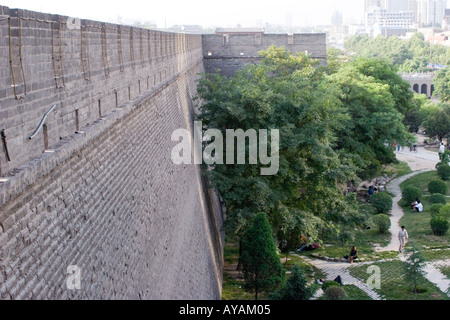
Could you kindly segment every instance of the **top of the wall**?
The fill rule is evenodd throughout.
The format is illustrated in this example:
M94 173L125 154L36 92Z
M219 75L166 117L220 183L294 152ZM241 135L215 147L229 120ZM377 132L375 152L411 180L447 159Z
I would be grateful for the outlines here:
M273 45L286 48L293 52L306 52L314 58L326 60L326 33L299 33L297 34L210 34L202 35L203 51L203 55L205 59L212 58L241 57L259 57L258 52L268 48Z

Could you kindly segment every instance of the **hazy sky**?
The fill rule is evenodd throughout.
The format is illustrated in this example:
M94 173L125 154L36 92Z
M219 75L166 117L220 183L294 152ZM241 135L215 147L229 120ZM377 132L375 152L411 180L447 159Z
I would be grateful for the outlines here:
M364 0L229 0L220 1L216 0L149 0L145 1L131 0L113 1L81 0L0 0L0 4L10 7L64 15L85 19L98 20L108 22L117 22L119 15L125 21L152 21L161 27L177 24L200 24L204 26L235 26L240 23L243 27L254 27L259 22L274 24L286 24L291 18L293 25L301 26L306 24L330 24L332 14L336 9L343 13L345 22L352 18L356 22L362 21L363 17Z

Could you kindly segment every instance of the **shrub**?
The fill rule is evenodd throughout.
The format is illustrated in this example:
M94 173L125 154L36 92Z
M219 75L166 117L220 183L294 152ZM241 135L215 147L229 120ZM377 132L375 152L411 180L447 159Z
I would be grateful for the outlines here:
M384 192L380 192L375 194L371 197L370 201L375 208L377 209L378 213L387 213L392 209L392 205L393 203L392 198L388 193Z
M432 231L434 235L441 236L446 234L449 228L449 223L446 217L442 216L443 215L438 214L430 220L430 223Z
M340 286L340 284L338 282L334 281L327 281L322 285L322 289L324 292L327 291L328 288L334 286Z
M347 295L342 287L333 286L331 287L330 287L325 291L325 295L328 301L329 300L345 300L347 299Z
M390 219L388 215L384 214L379 214L373 217L374 222L378 227L379 232L383 234L387 233L391 225Z
M430 213L431 217L433 217L438 214L439 214L440 209L445 205L442 203L436 203L432 204L429 208Z
M450 177L450 166L446 163L441 162L436 165L436 167L438 176L444 181L449 179Z
M432 194L429 198L429 200L428 200L430 204L439 203L446 204L446 199L444 195L443 194L435 193L437 194Z
M419 188L415 187L407 187L402 190L402 198L408 205L415 201L416 199L421 198L422 194L421 190Z
M309 300L313 296L315 291L313 286L308 286L308 282L303 270L299 265L294 265L291 275L280 290L271 295L271 298L275 300Z
M440 180L432 180L428 185L428 191L432 194L439 193L445 195L447 194L448 190L447 184L444 181Z
M440 208L438 214L446 218L450 217L450 204L446 205L445 205ZM434 215L433 216L433 217L437 215L436 214Z

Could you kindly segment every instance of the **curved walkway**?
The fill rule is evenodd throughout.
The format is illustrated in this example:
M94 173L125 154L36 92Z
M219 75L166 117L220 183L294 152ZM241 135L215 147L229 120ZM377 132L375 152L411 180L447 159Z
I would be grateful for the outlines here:
M393 204L390 217L391 225L389 230L391 234L391 239L389 243L386 247L379 247L375 249L376 252L389 251L398 251L399 246L398 233L401 228L399 222L402 217L404 213L402 208L398 204L402 197L400 188L400 184L406 180L418 174L424 172L432 170L430 169L426 169L422 170L413 172L393 180L387 184L386 189L394 195L393 200Z
M396 151L396 156L398 160L406 162L413 171L413 172L393 180L387 184L386 189L394 195L393 202L393 207L391 213L391 226L389 231L391 232L391 239L388 245L384 247L379 247L374 250L378 252L385 251L397 251L399 246L398 235L400 228L399 222L404 213L402 208L398 205L401 195L400 184L406 180L420 173L430 171L435 169L435 165L439 162L439 158L438 154L419 147L417 152L411 152L405 148L403 151ZM373 290L364 282L350 275L349 269L352 265L345 262L333 262L301 256L304 260L326 273L328 281L340 275L345 284L352 284L358 287L375 300L379 300L383 299L378 293ZM448 260L428 262L424 268L425 276L429 281L433 283L443 292L449 295L450 281L439 269L439 267L450 265L450 259L446 259ZM313 298L316 299L322 295L323 291L320 289ZM406 256L402 253L398 258L405 262ZM357 265L374 263L372 260L367 262L358 262Z

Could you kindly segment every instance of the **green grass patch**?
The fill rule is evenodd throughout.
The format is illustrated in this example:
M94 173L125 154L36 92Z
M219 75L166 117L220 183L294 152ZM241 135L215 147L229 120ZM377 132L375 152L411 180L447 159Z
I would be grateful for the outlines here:
M398 162L385 166L382 170L382 174L386 174L391 177L394 173L396 176L396 178L400 177L407 174L411 173L412 171L408 164L406 162L400 161L396 161Z
M373 264L379 267L381 272L380 276L381 282L380 289L372 289L375 291L386 300L447 300L447 296L438 289L433 283L429 282L426 278L422 277L418 288L421 292L414 294L412 291L413 285L406 283L404 275L404 262L398 260L375 263ZM367 272L368 265L354 265L349 270L351 275L359 279L365 283L372 274Z
M410 239L416 241L418 245L433 248L444 248L448 246L450 239L450 231L447 235L441 236L437 236L433 235L430 225L431 215L429 209L431 205L428 201L430 195L428 191L428 185L430 181L440 179L435 171L431 171L416 175L405 181L400 186L402 189L408 186L413 186L419 188L422 192L423 196L421 200L424 206L423 212L419 213L411 211L410 204L401 200L399 204L403 209L404 215L400 220L400 225L405 225L409 235ZM433 260L450 258L450 250L435 251L436 252L425 249L424 254L427 260ZM446 183L450 188L450 181L446 181Z
M446 277L450 279L450 266L448 267L444 267L440 268L440 270Z

